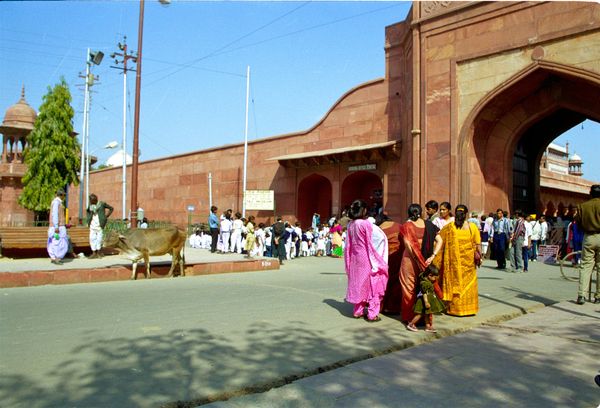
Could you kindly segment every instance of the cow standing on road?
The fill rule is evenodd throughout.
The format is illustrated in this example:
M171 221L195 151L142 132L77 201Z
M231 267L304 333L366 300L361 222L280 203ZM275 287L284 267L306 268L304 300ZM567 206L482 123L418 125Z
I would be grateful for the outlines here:
M172 258L172 263L167 277L172 277L175 265L179 264L180 272L180 276L185 276L184 263L185 263L183 251L185 246L186 238L186 234L182 231L175 227L161 228L139 229L128 230L123 233L119 233L115 231L109 231L106 235L103 245L119 250L120 254L124 256L132 261L132 274L131 279L137 279L136 272L138 262L143 259L146 266L146 278L150 278L151 267L150 266L149 257L157 255L171 254Z

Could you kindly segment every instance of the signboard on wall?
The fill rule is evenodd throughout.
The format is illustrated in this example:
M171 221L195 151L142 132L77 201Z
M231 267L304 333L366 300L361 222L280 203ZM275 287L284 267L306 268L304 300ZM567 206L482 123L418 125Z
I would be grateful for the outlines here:
M558 254L560 249L560 245L540 245L538 249L538 254L537 261L542 262L549 264L556 263Z
M376 164L366 164L362 165L349 166L347 171L357 171L372 170L376 170Z
M246 206L244 207L248 210L275 210L274 190L246 190L245 201Z

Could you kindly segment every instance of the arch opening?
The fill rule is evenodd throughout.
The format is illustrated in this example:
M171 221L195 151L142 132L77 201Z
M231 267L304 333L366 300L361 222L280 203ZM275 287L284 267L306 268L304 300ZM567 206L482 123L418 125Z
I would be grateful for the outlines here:
M374 210L382 207L383 199L383 184L379 176L373 173L366 171L358 171L347 176L342 183L341 199L342 209L348 206L356 199L361 199L366 202L370 209Z
M468 128L470 132L463 142L472 144L471 152L475 160L465 160L462 173L469 182L461 187L461 198L473 206L485 209L501 207L514 211L517 207L527 212L543 212L546 206L540 194L540 181L544 176L540 170L540 164L545 151L549 144L566 131L587 119L597 121L600 117L600 107L596 100L600 90L600 77L592 72L587 76L579 70L570 74L564 66L559 69L540 65L524 74L515 75L515 81L509 81L482 104ZM582 192L582 197L588 192Z
M303 229L309 228L312 221L312 217L315 212L321 215L321 220L326 220L331 213L332 203L332 184L326 177L316 174L311 174L303 179L299 184L298 189L297 212L297 219L301 224Z

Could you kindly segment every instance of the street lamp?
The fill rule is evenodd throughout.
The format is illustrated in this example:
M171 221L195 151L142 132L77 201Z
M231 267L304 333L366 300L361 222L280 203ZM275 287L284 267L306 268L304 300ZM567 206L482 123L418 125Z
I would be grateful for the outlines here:
M89 181L90 161L90 157L96 152L103 149L112 149L116 148L119 144L115 141L111 141L111 142L101 148L97 149L96 149L90 153L87 154L86 159L86 166L85 183L86 205L86 209L89 205Z
M139 16L137 58L136 83L133 140L132 164L131 189L131 228L137 228L137 210L139 207L137 200L138 186L138 170L139 148L139 125L140 107L141 85L142 61L143 30L144 10L145 0L140 0L140 7ZM163 5L168 5L171 0L157 0Z

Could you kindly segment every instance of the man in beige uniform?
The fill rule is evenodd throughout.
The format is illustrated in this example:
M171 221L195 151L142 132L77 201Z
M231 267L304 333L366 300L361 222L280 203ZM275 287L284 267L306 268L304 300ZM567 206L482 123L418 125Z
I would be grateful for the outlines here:
M585 303L585 293L589 286L592 273L595 265L596 269L596 282L598 283L600 264L600 185L592 185L590 192L591 199L579 205L576 217L576 222L580 225L584 232L584 236L582 254L582 267L580 271L578 295L576 303L581 305ZM600 293L597 283L594 303L600 303Z

